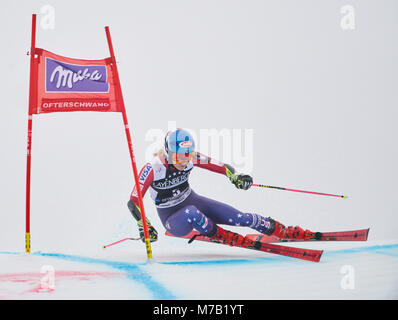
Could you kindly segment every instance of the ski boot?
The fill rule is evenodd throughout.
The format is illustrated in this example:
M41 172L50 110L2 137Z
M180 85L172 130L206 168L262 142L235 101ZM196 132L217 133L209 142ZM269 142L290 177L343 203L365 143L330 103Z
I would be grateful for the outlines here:
M286 227L282 224L270 218L271 222L270 234L268 235L274 236L282 240L301 240L305 241L312 240L319 240L321 236L321 232L313 232L309 230L305 230L298 226L290 226Z
M237 233L226 230L216 225L214 225L214 227L211 233L207 235L199 235L208 237L210 241L224 244L232 246L246 247L255 245L253 241L247 239L241 235ZM198 235L194 235L189 241L188 243L191 243Z

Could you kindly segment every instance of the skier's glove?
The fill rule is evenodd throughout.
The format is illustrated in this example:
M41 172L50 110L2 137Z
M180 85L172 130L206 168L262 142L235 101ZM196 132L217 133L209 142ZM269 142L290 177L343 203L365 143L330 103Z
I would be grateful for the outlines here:
M250 188L253 183L253 180L251 176L250 175L238 174L234 174L230 177L230 181L239 189L241 189L246 190Z
M148 231L150 242L154 242L157 241L158 237L158 234L156 230L150 223L149 219L146 219L148 230ZM139 235L142 241L145 243L145 239L143 223L142 219L141 219L137 221L137 225L139 230Z
M241 189L246 190L250 188L253 183L253 179L250 175L240 174L235 173L235 169L231 166L226 164L225 166L226 170L226 174L230 181L239 189Z

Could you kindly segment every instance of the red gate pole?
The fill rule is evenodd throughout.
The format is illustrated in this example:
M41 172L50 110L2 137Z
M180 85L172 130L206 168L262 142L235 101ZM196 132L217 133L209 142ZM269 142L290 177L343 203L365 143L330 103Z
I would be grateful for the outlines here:
M144 232L147 255L150 262L152 258L152 252L150 242L148 229L143 202L139 179L132 143L124 102L118 73L117 66L110 34L109 28L107 25L105 28L109 49L113 65L114 74L116 85L117 91L117 98L118 102L122 108L123 121L124 123L126 136L128 143L131 160L133 169L134 177L140 208L141 216L143 223Z
M35 70L34 66L35 52L36 26L36 14L32 14L32 29L31 38L30 61L30 70L29 93L29 101L28 124L27 153L27 163L26 186L26 213L25 222L26 226L25 241L25 252L30 254L30 196L31 174L31 159L32 137L33 118L32 115L32 107L35 102L35 95L34 90L35 82Z

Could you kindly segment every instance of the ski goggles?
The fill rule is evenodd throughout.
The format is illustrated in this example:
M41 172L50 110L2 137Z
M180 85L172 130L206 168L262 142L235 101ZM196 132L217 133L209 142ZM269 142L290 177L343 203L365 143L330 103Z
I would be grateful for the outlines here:
M187 163L191 161L193 159L195 152L191 152L191 153L184 154L174 153L172 155L172 159L173 163L181 164L182 163Z

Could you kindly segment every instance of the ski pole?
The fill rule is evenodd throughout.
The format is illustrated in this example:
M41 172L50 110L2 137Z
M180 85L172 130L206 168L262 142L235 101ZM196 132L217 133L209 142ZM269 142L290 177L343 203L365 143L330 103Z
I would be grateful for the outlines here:
M312 191L308 191L293 189L281 187L273 186L258 184L252 184L252 186L259 187L276 189L281 190L297 192L313 194L319 195L330 196L338 197L343 198L347 198L347 196L345 195L339 195L324 193L316 192Z
M122 239L118 241L111 243L107 245L103 245L102 248L104 249L111 246L118 244L127 240L139 240L142 238L125 238L123 239Z

